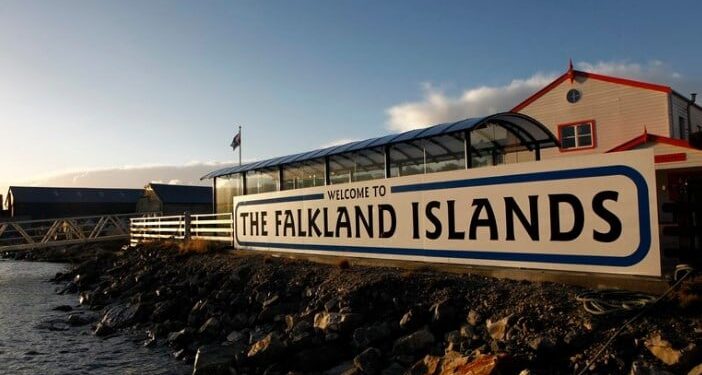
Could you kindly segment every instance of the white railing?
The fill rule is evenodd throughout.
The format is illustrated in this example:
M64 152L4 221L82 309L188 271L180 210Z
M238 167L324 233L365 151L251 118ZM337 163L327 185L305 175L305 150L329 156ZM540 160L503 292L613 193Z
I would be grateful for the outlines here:
M229 212L222 214L205 214L143 217L130 219L130 234L131 244L135 245L143 241L163 239L185 240L186 239L199 239L211 241L229 242L233 241L232 232L232 216Z
M68 245L103 241L129 239L129 219L142 214L119 214L115 215L85 216L34 220L0 222L0 251L11 251L44 248L54 246Z

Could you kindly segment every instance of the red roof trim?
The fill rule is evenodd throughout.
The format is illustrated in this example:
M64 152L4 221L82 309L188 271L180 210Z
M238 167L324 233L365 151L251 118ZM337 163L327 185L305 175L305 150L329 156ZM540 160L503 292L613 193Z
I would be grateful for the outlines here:
M514 112L518 112L541 97L567 79L573 75L613 83L640 88L667 93L669 94L674 91L668 86L649 83L604 75L574 70L569 71L558 77L551 83L514 107L511 111Z
M657 143L662 143L680 147L692 149L697 149L690 145L687 141L683 140L670 138L646 133L645 133L640 136L638 136L626 142L607 151L607 153L611 152L615 152L631 150L640 145L652 142Z
M580 72L575 72L586 77L598 80L620 84L629 86L642 88L667 93L671 93L672 89L668 86L649 83L645 82L626 79L621 78L602 75L594 73Z
M519 104L512 109L511 108L511 112L518 112L545 94L550 91L561 83L568 79L570 75L570 71L563 74L548 85L543 88L535 93Z
M685 153L674 153L670 154L654 155L654 162L657 163L666 163L673 162L686 161L687 159L687 154Z

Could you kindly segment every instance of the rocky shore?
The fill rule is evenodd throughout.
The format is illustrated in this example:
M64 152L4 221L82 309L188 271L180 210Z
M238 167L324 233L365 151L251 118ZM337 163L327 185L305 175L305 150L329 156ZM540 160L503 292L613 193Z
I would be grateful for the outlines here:
M95 322L72 322L90 327L95 335L130 334L142 335L144 346L162 345L170 347L175 359L192 363L194 374L487 374L568 374L581 371L586 362L633 313L596 316L587 313L575 299L584 289L555 283L518 282L467 274L447 274L426 269L412 270L358 266L341 259L337 265L324 265L261 254L233 254L221 251L184 252L175 245L162 244L120 250L92 247L71 272L56 275L60 293L76 293L83 308L100 312ZM702 317L695 282L684 284L684 290L661 302L619 335L590 368L588 374L701 374ZM67 310L68 321L76 316Z

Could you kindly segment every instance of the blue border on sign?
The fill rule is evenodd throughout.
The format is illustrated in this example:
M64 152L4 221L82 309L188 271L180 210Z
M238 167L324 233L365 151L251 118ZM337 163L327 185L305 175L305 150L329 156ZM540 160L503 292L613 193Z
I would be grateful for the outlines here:
M640 241L638 246L631 254L621 257L610 256L509 252L501 252L474 250L453 250L406 248L326 245L240 241L235 230L236 242L244 246L286 249L388 255L421 256L426 257L545 263L628 267L636 264L645 258L652 246L649 197L649 188L644 177L636 170L627 166L608 166L499 176L390 186L391 193L399 194L409 192L524 183L528 182L615 176L626 176L636 185L637 194ZM318 200L324 199L324 193L275 198L239 202L235 209L235 218L237 217L239 205L244 206Z

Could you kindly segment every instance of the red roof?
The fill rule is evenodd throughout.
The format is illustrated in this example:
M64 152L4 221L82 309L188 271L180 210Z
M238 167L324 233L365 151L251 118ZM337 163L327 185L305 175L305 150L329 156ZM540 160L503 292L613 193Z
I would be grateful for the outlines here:
M576 76L629 86L662 92L670 94L673 90L668 86L661 85L638 81L615 77L581 71L573 70L571 65L568 71L557 78L545 87L529 97L520 103L511 110L513 112L518 112L544 95L563 82L568 79L572 79Z
M667 137L651 134L645 132L640 136L638 136L611 149L606 152L614 152L631 150L641 145L652 142L655 143L661 143L692 149L697 149L690 145L687 141L679 139L675 139Z

